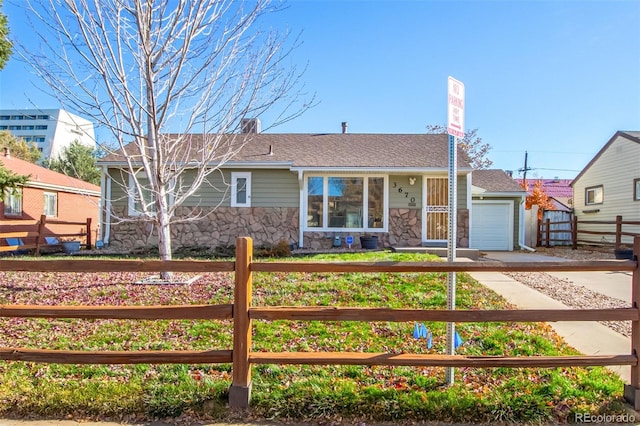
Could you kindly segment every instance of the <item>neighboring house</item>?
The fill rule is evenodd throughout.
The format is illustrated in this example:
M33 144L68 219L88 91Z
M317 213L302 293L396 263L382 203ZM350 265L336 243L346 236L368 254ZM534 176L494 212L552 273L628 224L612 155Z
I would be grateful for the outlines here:
M533 187L533 184L539 181L542 183L542 188L552 202L556 210L567 211L571 211L573 206L573 189L571 186L572 179L561 179L557 178L549 179L540 179L535 178L531 179L527 179L530 189ZM517 182L521 184L524 179L516 179Z
M97 232L100 195L100 187L53 171L12 156L6 148L0 157L0 163L8 170L19 175L30 175L27 183L18 189L17 194L6 194L4 202L0 202L0 220L10 220L14 222L18 220L33 223L33 220L40 220L41 215L45 214L49 218L55 220L77 222L86 222L87 218L92 218L92 231ZM51 224L47 228L53 233L65 233L80 232L82 229L72 230L67 226ZM32 230L29 224L23 229L13 225L14 231Z
M76 140L84 145L95 148L94 126L92 122L61 109L20 109L14 110L0 109L0 130L7 130L13 135L35 145L42 154L41 160L58 158L66 147Z
M446 246L448 238L448 135L419 134L275 134L255 133L251 141L233 159L222 167L222 173L215 173L180 210L185 218L200 207L208 214L204 219L172 226L172 242L174 246L200 246L213 247L234 244L238 236L251 236L256 245L277 243L282 240L303 248L330 248L337 235L344 245L346 235L354 238L353 246L359 247L359 236L366 233L379 236L380 246ZM130 181L121 151L103 158L97 163L103 167L103 203L108 214L102 218L103 241L113 246L126 249L158 242L152 227L136 220L136 203L132 195L127 193ZM458 154L457 218L457 247L469 247L469 214L472 208L471 193L471 168L462 153ZM191 145L196 151L202 135L192 135ZM136 152L127 152L132 159Z
M473 170L472 175L472 212L470 218L470 243L469 247L486 250L503 250L510 251L521 248L525 245L524 241L525 229L525 203L526 194L521 185L502 170L492 169L488 170Z
M572 182L574 198L574 211L579 221L615 221L617 216L622 216L624 221L640 221L640 131L617 131ZM596 243L602 242L615 243L615 237L611 235L605 236L589 235L583 234L578 236L579 240L591 240ZM579 224L579 229L597 231L615 231L614 225L586 224ZM623 231L640 233L640 227L625 226ZM631 237L623 236L622 243L631 243Z

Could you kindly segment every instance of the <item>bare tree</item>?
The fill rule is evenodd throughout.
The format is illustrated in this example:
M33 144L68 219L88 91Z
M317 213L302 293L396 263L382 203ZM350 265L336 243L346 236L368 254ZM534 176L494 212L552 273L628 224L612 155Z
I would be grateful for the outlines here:
M468 157L469 162L474 169L488 169L494 162L488 158L488 153L491 149L491 145L482 142L482 138L477 135L478 128L465 131L464 137L458 139L458 145ZM427 133L434 134L447 134L447 127L442 125L426 125Z
M158 232L160 259L171 259L171 225L181 221L199 219L179 217L175 212L206 180L250 141L251 135L239 131L245 117L259 117L268 110L276 109L272 123L264 128L273 127L302 113L310 104L301 102L300 73L290 62L290 53L298 45L298 38L266 27L263 20L280 9L268 0L237 1L223 0L29 0L30 13L40 22L36 27L43 48L42 52L25 54L37 72L65 106L79 114L92 117L100 126L107 127L127 161L127 174L132 177L133 185L121 188L138 202L141 216L117 218L121 220L140 220L152 223ZM203 134L198 144L192 143L194 133ZM187 170L192 174L188 182L181 178Z

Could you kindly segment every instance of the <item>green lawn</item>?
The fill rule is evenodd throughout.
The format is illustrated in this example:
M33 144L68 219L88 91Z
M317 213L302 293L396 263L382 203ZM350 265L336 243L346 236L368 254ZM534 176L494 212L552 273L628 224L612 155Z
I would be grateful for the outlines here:
M445 385L444 368L422 367L254 365L253 370L252 408L241 416L261 419L296 420L356 419L366 421L421 420L494 422L499 421L534 422L574 420L576 414L622 413L622 380L604 368L498 369L457 368L453 387ZM57 365L2 361L0 365L0 413L6 415L101 417L147 419L179 416L223 421L238 415L225 408L231 373L231 365ZM0 318L0 346L11 347L100 350L181 349L231 349L231 321L185 321L61 320ZM143 274L119 273L81 274L0 272L0 304L113 305L230 303L233 295L233 275L222 273L205 274L191 286L134 285ZM359 273L331 274L309 273L254 274L254 305L340 306L443 309L446 304L446 273L369 274ZM254 321L253 351L352 351L406 353L445 353L445 323L425 323L433 337L433 347L427 348L426 340L413 338L414 323L370 322L342 322ZM575 353L546 324L482 324L470 323L456 325L464 343L457 351L462 354L509 355L558 355ZM457 273L456 306L461 309L497 309L510 308L503 299L464 274ZM320 255L302 259L312 261L423 261L435 259L427 255L371 252L354 254Z

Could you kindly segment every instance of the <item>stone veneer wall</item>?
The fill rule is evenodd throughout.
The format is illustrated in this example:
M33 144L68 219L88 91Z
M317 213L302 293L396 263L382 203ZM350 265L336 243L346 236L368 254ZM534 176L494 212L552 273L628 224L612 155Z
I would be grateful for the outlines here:
M379 247L418 247L422 245L422 230L421 209L393 208L389 212L389 232L385 233L370 233L379 237ZM323 249L329 249L333 247L333 236L338 235L342 237L342 247L346 245L344 237L351 234L354 238L353 247L359 248L360 244L359 237L364 234L355 232L351 233L337 231L333 232L304 232L304 247L310 249L316 250ZM458 247L468 248L469 244L469 213L468 209L459 209L457 219L457 243Z
M172 225L172 244L174 249L178 247L212 247L235 245L236 237L249 236L254 239L254 246L273 245L283 240L290 244L298 243L299 208L264 208L260 207L248 208L219 207L206 217L197 221ZM417 209L398 208L389 210L389 233L371 233L379 237L379 247L404 247L421 246L422 242L421 210ZM157 235L152 225L139 222L117 222L113 221L109 244L113 247L126 250L157 244ZM344 248L346 232L333 231L329 232L304 232L304 248L317 250L333 248L333 235L341 235ZM460 208L457 219L458 247L469 247L469 210ZM180 216L185 217L193 213L193 208L182 207L177 211ZM355 238L352 248L360 247L359 237L362 233L347 233ZM124 208L119 213L124 214Z
M290 244L298 242L298 223L299 213L297 208L264 208L260 207L244 208L218 207L207 216L197 221L172 225L172 245L174 249L178 247L214 247L234 245L237 237L248 236L253 238L255 247L262 245L273 245L284 239ZM144 247L150 245L157 245L157 234L152 225L138 222L121 222L112 224L109 244L113 247L127 250L138 247ZM193 208L181 207L177 212L179 216L186 217L193 213ZM123 214L123 210L117 213Z

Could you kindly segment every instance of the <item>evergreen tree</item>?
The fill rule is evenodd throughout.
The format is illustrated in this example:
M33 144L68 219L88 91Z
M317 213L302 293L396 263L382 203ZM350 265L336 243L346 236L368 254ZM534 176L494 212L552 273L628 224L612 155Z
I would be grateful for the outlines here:
M92 148L82 144L77 141L73 141L69 146L64 148L60 157L55 159L48 160L44 162L44 166L52 170L96 185L100 185L100 178L101 174L99 169L96 164L96 152Z

